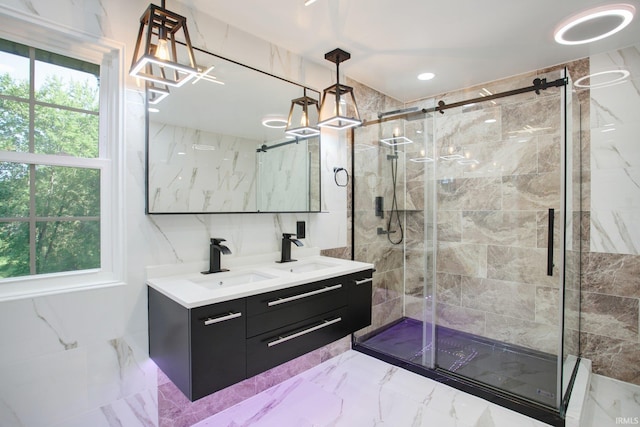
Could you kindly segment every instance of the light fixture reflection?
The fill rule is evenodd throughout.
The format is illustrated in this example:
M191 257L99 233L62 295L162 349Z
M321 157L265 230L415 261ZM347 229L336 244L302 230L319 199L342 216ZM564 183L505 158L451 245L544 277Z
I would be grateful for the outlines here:
M154 105L160 103L164 99L170 94L168 86L166 84L156 83L158 82L147 81L148 103Z
M287 124L287 120L282 117L276 116L270 116L263 118L262 122L261 122L263 126L274 129L282 129L286 128Z
M630 76L630 72L626 70L622 69L620 70L609 70L591 74L578 79L574 82L574 86L582 88L597 88L611 86L622 82ZM600 77L603 76L608 76L605 79L596 83L593 82L595 77ZM584 82L588 80L590 82L587 84Z
M402 136L392 136L394 137L383 139L379 141L390 146L395 146L409 144L413 143L414 141L406 137Z
M306 87L303 90L303 96L292 100L285 133L292 136L303 138L308 138L320 134L320 130L317 126L319 111L318 100L307 96Z

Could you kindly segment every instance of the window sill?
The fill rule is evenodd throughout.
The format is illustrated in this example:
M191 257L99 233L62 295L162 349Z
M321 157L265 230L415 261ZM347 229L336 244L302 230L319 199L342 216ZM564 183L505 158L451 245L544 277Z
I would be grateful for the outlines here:
M0 280L0 302L55 295L81 291L92 290L126 285L125 281L115 278L113 274L98 271L94 272L73 273L61 275L53 275L33 276L21 278L7 279Z

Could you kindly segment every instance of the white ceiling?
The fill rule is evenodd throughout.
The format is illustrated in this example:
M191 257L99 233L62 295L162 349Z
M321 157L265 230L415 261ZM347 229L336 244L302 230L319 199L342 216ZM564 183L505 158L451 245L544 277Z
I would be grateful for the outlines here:
M349 77L402 101L424 98L498 79L635 44L640 42L640 16L636 17L627 28L609 38L588 45L568 46L555 44L552 34L556 26L567 17L595 6L610 3L627 3L634 6L640 15L640 0L532 0L318 0L310 6L304 6L304 0L182 0L182 2L243 30L316 62L336 67L323 59L325 53L339 47L351 53L351 59L341 65L341 70ZM418 81L417 74L429 71L437 75L432 81Z

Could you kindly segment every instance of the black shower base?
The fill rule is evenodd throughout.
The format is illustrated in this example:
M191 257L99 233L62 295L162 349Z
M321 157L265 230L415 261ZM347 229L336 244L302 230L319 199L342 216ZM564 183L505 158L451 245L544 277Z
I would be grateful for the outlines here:
M423 327L423 322L408 318L404 318L353 343L353 349L433 379L554 426L564 426L564 420L556 409L557 356L491 340L440 326L436 326L436 368L432 369L425 366L430 364L433 346L431 323Z

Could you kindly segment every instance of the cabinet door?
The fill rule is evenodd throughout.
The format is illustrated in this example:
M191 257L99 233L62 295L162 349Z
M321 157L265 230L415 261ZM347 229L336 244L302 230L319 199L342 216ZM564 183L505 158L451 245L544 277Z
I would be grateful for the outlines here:
M240 381L246 379L246 306L245 299L240 299L197 308L191 310L191 401L195 400Z
M190 380L191 376L189 360L189 310L149 286L148 291L148 317L149 339L149 354L155 363L187 397L190 393Z
M349 303L350 331L354 332L370 325L372 320L372 285L373 281L372 277L373 271L371 270L353 276L349 289L348 299Z

